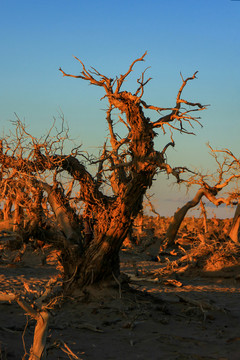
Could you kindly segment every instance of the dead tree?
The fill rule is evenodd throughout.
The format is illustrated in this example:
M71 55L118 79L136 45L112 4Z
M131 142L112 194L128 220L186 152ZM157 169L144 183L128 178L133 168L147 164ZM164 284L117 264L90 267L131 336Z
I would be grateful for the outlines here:
M217 176L214 174L208 175L197 174L189 178L186 182L187 186L197 185L200 187L197 191L194 197L183 206L176 211L166 233L163 248L165 248L173 245L180 227L188 211L198 205L204 197L216 206L222 204L231 205L235 199L239 197L238 192L231 190L227 193L225 197L217 198L218 193L232 182L234 181L238 181L240 177L240 162L228 149L222 150L214 150L209 144L210 153L214 158L218 166L217 172ZM237 210L235 215L232 229L229 235L232 238L236 239L236 232L238 232L239 223L238 216L238 212ZM215 153L220 153L224 156L221 161ZM215 181L215 185L209 185L208 181Z
M239 235L240 217L240 204L238 204L236 208L232 224L229 234L230 238L235 242L238 243L239 241Z
M207 233L208 231L207 216L207 212L205 206L205 202L204 204L202 200L200 200L201 216L202 214L203 218L204 232Z
M119 277L120 272L119 265L119 252L123 242L132 225L134 219L142 208L143 198L147 190L152 184L153 179L160 172L171 174L180 182L182 173L188 170L184 167L172 167L167 163L166 154L169 147L175 145L172 138L174 130L186 134L193 134L185 128L185 124L193 126L194 122L199 124L199 118L192 115L206 107L197 102L191 102L182 98L182 93L186 85L192 80L196 78L196 72L192 77L182 78L182 83L176 97L176 102L173 107L159 107L147 104L143 99L144 89L150 78L145 80L145 70L138 80L137 90L133 93L122 89L124 83L137 63L144 61L146 53L131 64L127 72L114 79L104 75L95 69L87 70L81 60L77 59L82 69L80 75L72 75L65 72L60 68L63 76L87 81L91 84L103 88L108 105L106 113L106 119L109 131L109 141L104 144L102 154L94 161L78 148L73 150L70 154L64 155L64 142L68 136L63 130L57 133L55 139L48 135L38 140L28 133L25 126L18 120L16 125L17 129L17 138L14 143L8 139L2 139L0 150L0 162L2 171L16 171L15 177L22 175L27 180L28 186L42 191L64 235L64 241L57 243L61 251L61 260L64 270L64 282L66 289L84 286ZM93 228L93 236L90 242L85 242L80 229L80 217L72 201L84 204L85 217L92 218ZM154 149L154 139L157 134L155 130L159 129L165 134L168 127L170 131L170 142L163 145L162 149ZM70 182L78 187L72 200L69 198L67 186L64 182L64 177L68 176ZM144 113L144 109L151 110L158 114L159 119L152 121ZM99 166L95 177L87 169L88 162ZM125 129L126 135L121 137L117 129L119 124ZM119 112L117 122L115 116L116 112Z

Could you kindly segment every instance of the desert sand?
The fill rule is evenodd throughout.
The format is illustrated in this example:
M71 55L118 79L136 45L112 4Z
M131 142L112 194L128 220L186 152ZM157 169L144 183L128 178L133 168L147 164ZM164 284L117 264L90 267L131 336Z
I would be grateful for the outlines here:
M128 278L130 289L126 289L118 281L113 289L101 288L95 293L64 298L59 295L58 304L52 309L47 341L47 359L120 360L151 359L178 360L199 359L240 360L240 269L235 248L235 256L231 257L225 252L225 256L206 259L206 252L201 259L198 242L197 247L181 244L180 249L163 252L157 259L152 256L158 243L151 241L143 247L129 243L121 250L121 269L124 277ZM56 264L56 253L49 247L33 250L29 244L20 262L13 263L12 259L16 256L17 251L4 250L1 257L0 270L0 291L6 293L21 293L33 302L44 292L47 284L51 278L55 279L57 285L61 286L61 279ZM35 324L16 303L2 302L0 306L0 359L22 359L25 353L25 360L32 344Z

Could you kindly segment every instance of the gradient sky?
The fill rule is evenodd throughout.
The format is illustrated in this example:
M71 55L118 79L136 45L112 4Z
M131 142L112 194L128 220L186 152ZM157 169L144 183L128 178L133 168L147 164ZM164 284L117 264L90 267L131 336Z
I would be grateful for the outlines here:
M97 147L102 145L107 134L104 109L104 104L99 100L104 94L102 89L90 86L86 82L76 79L64 78L58 70L60 66L67 72L78 74L81 68L72 55L79 57L87 67L93 66L107 76L113 77L126 71L133 60L148 51L145 63L138 63L131 77L126 84L126 89L135 90L135 80L147 66L151 66L147 74L154 79L146 86L144 100L157 106L174 106L176 95L181 82L180 72L186 77L199 70L198 79L190 83L184 94L188 100L212 105L206 111L201 112L203 128L196 126L196 136L175 134L176 145L175 149L169 149L168 158L170 164L187 166L212 171L214 164L205 145L208 141L214 148L229 148L239 157L240 122L238 109L240 102L240 1L222 0L123 0L119 1L43 0L1 0L0 5L0 42L1 46L0 67L1 84L0 93L0 119L1 129L7 132L10 127L9 120L15 120L14 112L29 125L28 130L35 136L39 136L47 130L55 117L62 111L73 135L89 152L96 151ZM173 179L165 180L166 176L161 175L155 183L153 202L161 215L170 215L192 195L186 195L185 189L173 185ZM169 138L160 136L156 144L161 149L168 142ZM228 216L228 212L223 207L216 212L218 216Z

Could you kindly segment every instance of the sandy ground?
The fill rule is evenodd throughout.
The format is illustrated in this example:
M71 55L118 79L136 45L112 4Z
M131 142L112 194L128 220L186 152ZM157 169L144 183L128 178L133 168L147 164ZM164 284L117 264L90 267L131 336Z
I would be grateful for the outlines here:
M235 267L234 271L227 269L225 273L209 277L198 274L173 273L170 277L157 277L158 271L162 266L160 262L151 261L151 256L128 249L121 252L121 270L131 277L131 291L126 291L116 283L116 291L109 291L108 295L93 299L71 298L66 299L60 308L56 308L52 311L48 339L48 359L119 360L151 359L176 360L201 359L240 360L240 289L239 268ZM24 291L32 296L42 291L51 277L57 274L53 259L48 256L46 264L41 265L41 253L30 254L27 250L21 262L13 265L7 255L2 257L0 265L0 292L13 292ZM35 323L25 315L23 310L15 303L0 303L0 359L22 359L24 353L29 351L32 342Z

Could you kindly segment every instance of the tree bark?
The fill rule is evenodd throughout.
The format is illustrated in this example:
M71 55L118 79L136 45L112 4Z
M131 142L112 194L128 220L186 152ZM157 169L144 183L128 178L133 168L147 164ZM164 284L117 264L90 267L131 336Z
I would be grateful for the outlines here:
M0 231L9 231L13 232L14 224L14 220L12 219L7 219L9 220L4 220L0 221Z
M105 224L100 221L101 214L98 214L99 220L95 226L94 231L94 236L89 245L84 250L83 255L75 263L75 268L73 273L67 275L66 289L74 288L74 283L77 282L78 286L82 287L96 283L99 283L112 280L120 275L120 271L119 252L123 242L132 225L132 222L135 215L133 208L135 210L138 202L136 194L132 196L132 201L136 203L136 207L128 206L118 202L115 205L115 210L111 209ZM67 273L69 258L62 260L64 265L66 261L65 273Z
M35 360L39 359L44 360L46 359L46 343L50 314L45 310L37 311L26 302L25 300L21 299L19 295L13 294L0 293L0 301L8 301L10 302L15 300L18 304L26 313L26 314L30 316L37 321L34 333L33 344L30 351L30 355L29 360Z
M30 355L29 360L35 360L39 359L43 360L46 359L46 342L48 330L49 321L50 317L49 312L45 311L42 311L38 313L37 319L37 323L35 327L33 344L31 349L30 351Z
M7 199L4 205L3 210L3 219L5 220L9 220L10 216L11 216L12 204L12 200Z
M229 235L232 240L237 243L239 242L239 235L240 217L240 204L238 204L236 208L234 216L232 225L230 230Z
M218 198L214 197L222 190L222 187L216 188L218 187L212 187L208 186L207 188L200 188L197 192L194 198L186 204L181 208L176 211L167 231L165 238L165 240L163 246L165 248L173 245L178 231L185 216L189 209L195 207L201 200L204 195L210 202L211 202L215 205L218 206L223 203L227 204L228 206L231 200L230 198L225 199L223 198Z
M200 200L201 211L203 216L203 220L204 230L206 234L208 232L207 217L207 213L205 207L205 206L202 200Z
M166 234L163 246L168 247L174 245L174 242L179 229L189 209L190 209L196 206L200 201L205 193L205 191L201 189L197 191L197 192L193 199L185 204L183 207L178 209L175 213L166 233Z

